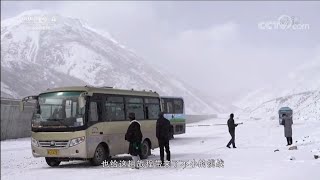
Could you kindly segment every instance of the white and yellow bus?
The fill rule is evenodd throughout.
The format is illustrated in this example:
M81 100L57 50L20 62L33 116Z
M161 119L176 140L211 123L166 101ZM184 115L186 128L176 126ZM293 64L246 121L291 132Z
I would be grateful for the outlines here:
M136 119L140 122L143 135L141 158L145 160L151 153L151 149L158 148L158 143L156 137L156 122L158 114L161 109L159 93L149 91L144 91L126 90L110 88L101 88L85 86L67 87L50 89L36 96L30 96L23 99L20 107L23 111L23 103L31 99L36 100L36 106L32 121L31 128L32 132L31 141L32 153L34 157L45 157L46 161L49 166L58 166L62 161L77 160L90 160L93 165L99 165L104 161L115 155L128 153L128 149L129 143L125 141L124 137L129 124L128 114L131 112L135 113Z

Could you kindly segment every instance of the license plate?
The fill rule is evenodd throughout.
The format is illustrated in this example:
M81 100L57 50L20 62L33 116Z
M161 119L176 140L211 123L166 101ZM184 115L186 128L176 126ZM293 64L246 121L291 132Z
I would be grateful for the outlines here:
M47 150L48 155L58 155L59 151L58 149L51 149Z

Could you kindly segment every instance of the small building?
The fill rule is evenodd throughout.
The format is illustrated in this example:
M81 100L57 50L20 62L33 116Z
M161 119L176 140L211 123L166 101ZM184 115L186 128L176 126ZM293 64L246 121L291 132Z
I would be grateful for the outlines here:
M281 107L278 112L279 116L279 123L281 126L282 116L284 114L286 114L287 117L292 117L293 113L293 110L291 108L287 107Z

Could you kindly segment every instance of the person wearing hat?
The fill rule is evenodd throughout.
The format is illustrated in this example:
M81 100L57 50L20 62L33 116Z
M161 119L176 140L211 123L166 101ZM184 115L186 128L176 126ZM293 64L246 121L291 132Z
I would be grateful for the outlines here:
M166 157L167 161L170 161L170 149L169 145L171 126L170 121L164 117L164 113L163 112L159 112L159 117L156 124L156 136L158 140L160 150L160 154L161 164L163 167L164 163L164 148L166 152Z
M140 123L135 119L135 113L129 113L130 124L125 135L125 140L126 140L130 143L129 146L129 153L132 157L134 163L134 167L135 169L139 169L138 164L137 166L137 161L140 160L139 156L141 152L141 143L143 135L142 135Z

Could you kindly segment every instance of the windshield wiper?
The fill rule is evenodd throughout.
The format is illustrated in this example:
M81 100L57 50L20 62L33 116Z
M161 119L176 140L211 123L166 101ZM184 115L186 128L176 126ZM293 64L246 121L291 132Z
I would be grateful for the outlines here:
M52 118L50 119L46 119L49 121L57 121L62 125L66 126L67 128L71 127L69 126L64 122L62 121L65 119Z

